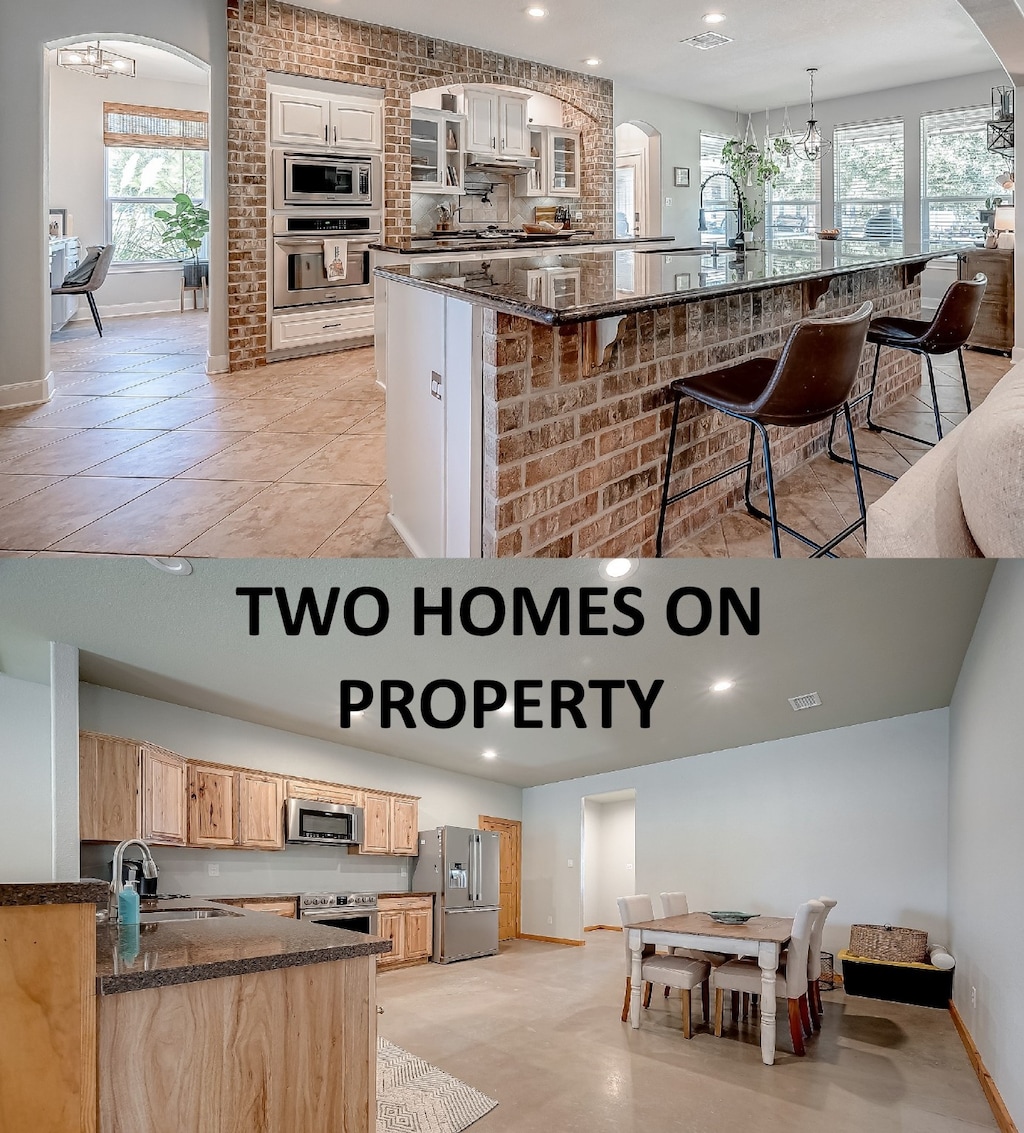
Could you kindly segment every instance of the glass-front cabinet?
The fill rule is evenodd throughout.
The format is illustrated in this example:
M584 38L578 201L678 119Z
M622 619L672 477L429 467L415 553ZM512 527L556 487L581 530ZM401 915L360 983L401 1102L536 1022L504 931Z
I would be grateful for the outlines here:
M549 195L556 196L578 197L580 193L581 136L579 131L560 129L552 129L548 131L547 143Z
M411 122L411 187L414 192L460 195L464 193L464 146L466 120L462 115L413 107Z
M547 182L546 171L546 147L545 143L547 128L531 125L529 132L529 156L536 159L533 168L516 178L516 197L542 197L546 195Z

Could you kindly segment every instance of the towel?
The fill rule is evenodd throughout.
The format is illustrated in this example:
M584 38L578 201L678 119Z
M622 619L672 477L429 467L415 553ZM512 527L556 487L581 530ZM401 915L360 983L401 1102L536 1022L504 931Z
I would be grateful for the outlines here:
M346 280L348 269L348 241L333 238L324 240L324 263L326 275L329 282L339 282Z

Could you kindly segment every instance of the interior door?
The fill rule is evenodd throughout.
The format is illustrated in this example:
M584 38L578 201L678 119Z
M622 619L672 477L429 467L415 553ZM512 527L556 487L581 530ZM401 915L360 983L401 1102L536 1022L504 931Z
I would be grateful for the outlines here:
M635 153L618 157L616 165L616 236L642 236L647 234L647 228L645 203L647 196L644 181L645 169L643 156Z
M481 816L479 821L480 829L496 831L500 835L499 893L500 903L499 926L499 939L503 941L518 937L520 932L522 831L520 821Z

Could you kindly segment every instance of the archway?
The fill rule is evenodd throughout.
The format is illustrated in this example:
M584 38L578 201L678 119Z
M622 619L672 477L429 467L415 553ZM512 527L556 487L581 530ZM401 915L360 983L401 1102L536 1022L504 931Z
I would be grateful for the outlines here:
M615 129L616 175L616 236L637 236L660 235L662 231L661 133L647 121L635 120L622 123Z

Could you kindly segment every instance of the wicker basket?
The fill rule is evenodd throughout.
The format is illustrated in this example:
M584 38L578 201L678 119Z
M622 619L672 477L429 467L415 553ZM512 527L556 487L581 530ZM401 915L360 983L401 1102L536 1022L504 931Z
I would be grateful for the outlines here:
M904 963L919 963L928 961L928 935L925 931L888 925L855 924L851 926L850 951L854 955L874 960Z

